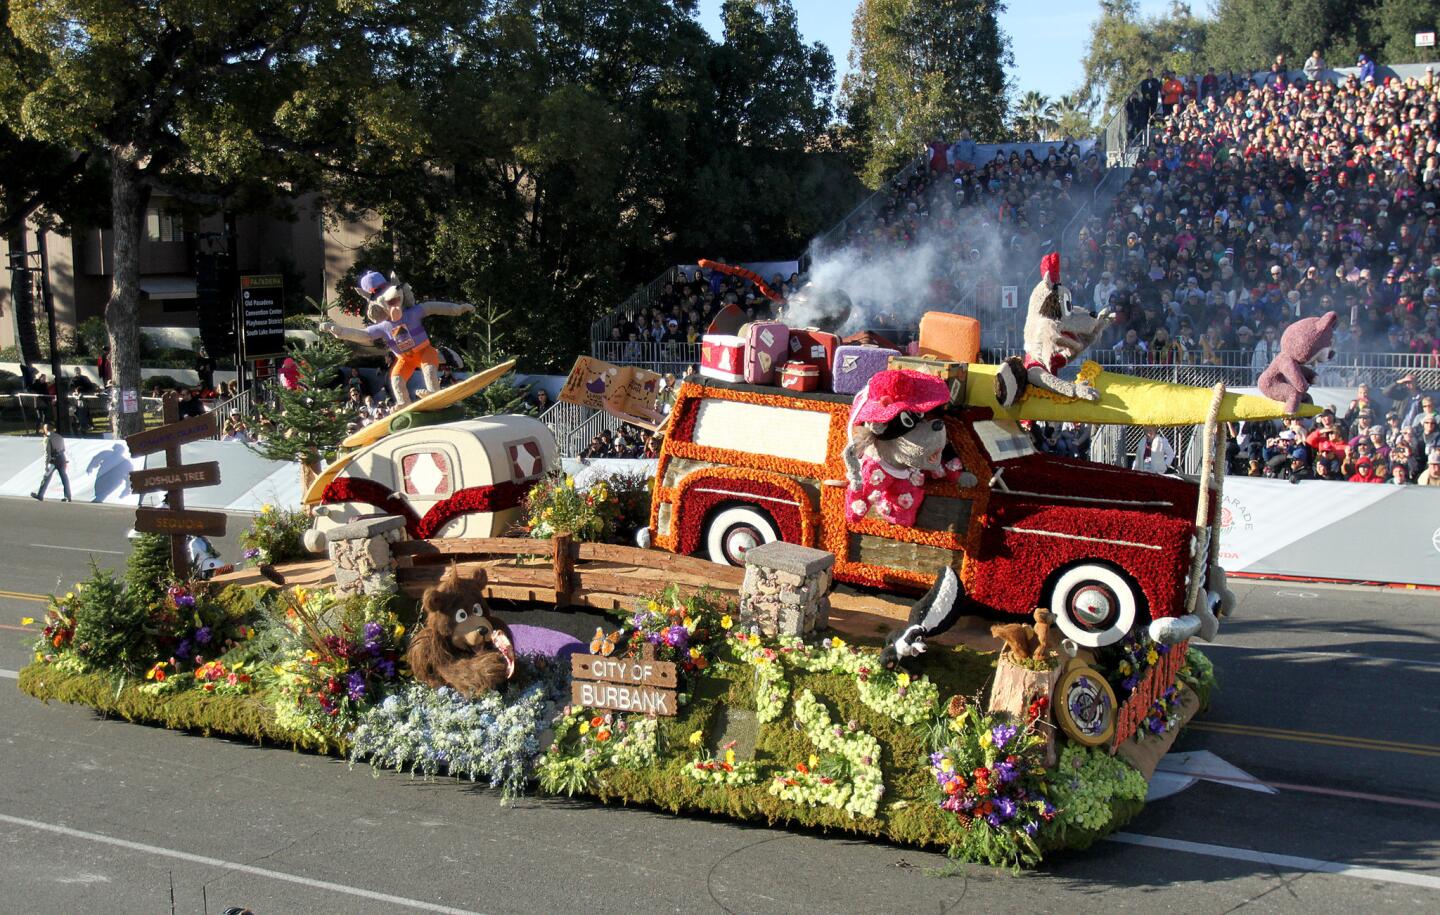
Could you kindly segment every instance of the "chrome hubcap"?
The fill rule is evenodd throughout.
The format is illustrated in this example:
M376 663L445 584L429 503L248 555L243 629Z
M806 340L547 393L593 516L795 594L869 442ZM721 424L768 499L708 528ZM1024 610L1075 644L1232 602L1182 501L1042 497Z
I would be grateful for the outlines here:
M1108 589L1096 584L1087 584L1076 590L1071 600L1072 616L1080 624L1092 629L1103 629L1114 614L1117 604L1115 597Z

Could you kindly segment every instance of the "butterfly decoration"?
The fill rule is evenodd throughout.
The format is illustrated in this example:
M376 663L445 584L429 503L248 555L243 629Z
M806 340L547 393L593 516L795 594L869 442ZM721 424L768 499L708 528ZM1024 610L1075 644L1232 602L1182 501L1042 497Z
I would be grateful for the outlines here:
M621 635L620 629L606 635L601 627L597 627L593 638L590 644L590 650L593 655L609 656L613 654Z

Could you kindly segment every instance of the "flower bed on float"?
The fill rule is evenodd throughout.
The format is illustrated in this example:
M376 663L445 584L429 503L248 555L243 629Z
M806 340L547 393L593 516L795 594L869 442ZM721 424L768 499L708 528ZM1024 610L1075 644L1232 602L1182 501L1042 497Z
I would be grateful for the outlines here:
M564 658L523 655L507 685L469 700L447 688L433 690L411 679L403 657L418 614L413 601L392 595L340 598L327 591L240 589L185 583L146 588L98 571L52 602L19 688L37 698L81 704L127 720L335 754L375 768L472 779L513 795L532 790L850 833L947 850L960 859L1008 867L1034 866L1046 850L1085 846L1132 818L1144 804L1146 776L1106 747L1084 748L1057 731L1058 764L1044 767L1044 743L1052 728L1047 702L1031 703L1020 720L985 709L996 656L966 648L932 647L914 673L883 669L877 645L857 645L833 634L766 637L737 623L735 606L713 593L685 596L673 588L647 599L618 621L619 633L598 633L591 651L675 663L677 715L658 717L570 705L570 662ZM1191 648L1185 662L1141 730L1145 741L1175 739L1174 697L1191 691L1203 705L1214 685L1213 668ZM1123 698L1163 656L1147 639L1105 649L1092 662ZM148 561L151 544L142 541L131 561Z

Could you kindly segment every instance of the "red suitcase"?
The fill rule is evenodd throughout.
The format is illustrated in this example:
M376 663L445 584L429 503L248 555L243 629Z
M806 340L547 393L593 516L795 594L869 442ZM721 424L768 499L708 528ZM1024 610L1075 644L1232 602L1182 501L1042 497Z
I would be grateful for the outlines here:
M789 360L815 366L818 370L818 391L831 391L832 379L832 367L836 348L839 344L839 339L836 335L813 328L791 329L789 339Z

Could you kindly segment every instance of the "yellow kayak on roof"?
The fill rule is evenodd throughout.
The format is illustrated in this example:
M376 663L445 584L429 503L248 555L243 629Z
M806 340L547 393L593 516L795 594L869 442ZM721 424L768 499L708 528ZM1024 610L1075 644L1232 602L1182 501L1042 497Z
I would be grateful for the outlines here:
M1095 402L1066 398L1032 385L1014 406L1007 410L999 406L994 389L998 365L969 364L965 401L968 406L990 408L997 418L1052 422L1170 426L1204 424L1214 395L1211 388L1178 384L1105 371L1096 363L1088 360L1081 366L1080 377L1089 381L1102 396ZM1218 420L1222 422L1282 419L1287 415L1282 404L1262 396L1225 393ZM1304 417L1318 415L1322 409L1317 405L1303 404L1297 415Z

